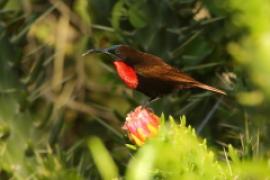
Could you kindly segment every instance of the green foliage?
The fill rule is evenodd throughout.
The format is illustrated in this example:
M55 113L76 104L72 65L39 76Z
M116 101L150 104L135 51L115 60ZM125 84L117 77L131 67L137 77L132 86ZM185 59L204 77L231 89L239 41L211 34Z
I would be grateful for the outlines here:
M95 162L101 174L103 179L107 180L117 178L118 176L118 172L117 168L108 152L102 143L98 138L94 137L92 137L89 141L88 146L89 144L89 148L93 156Z
M133 180L142 179L146 180L151 179L164 179L168 180L183 179L233 179L237 178L242 179L265 179L269 178L269 163L266 161L257 159L249 160L240 159L239 153L229 144L227 153L224 149L224 153L225 161L217 159L217 155L215 151L209 150L206 140L202 140L196 135L195 131L191 126L187 126L185 116L181 117L180 124L177 124L171 116L166 124L166 122L163 115L162 122L158 135L145 143L142 147L138 148L133 157L128 164L125 179ZM116 177L117 171L111 159L98 138L94 138L90 144L90 148L100 172L104 179L113 179L107 177ZM109 169L113 175L108 176ZM107 165L112 166L110 169Z
M182 116L180 125L176 124L172 117L170 117L170 123L162 125L160 132L157 137L149 142L140 149L128 166L127 179L152 179L156 178L161 179L210 179L226 179L228 175L226 167L222 167L219 162L218 163L213 152L207 149L206 140L202 141L195 135L195 130L190 127L186 127L186 118Z
M250 73L251 78L257 85L261 87L262 92L257 92L258 96L252 96L252 92L247 98L251 99L248 101L254 101L255 105L261 103L264 99L270 97L270 87L268 83L265 83L268 79L270 63L269 64L270 53L268 49L269 47L269 42L270 24L266 17L270 17L270 5L269 1L261 0L247 3L244 7L239 5L245 1L230 1L230 6L236 10L241 11L235 14L234 24L248 28L249 34L243 37L239 43L233 43L229 44L228 48L231 53L235 58L236 60L245 65L250 69L251 75ZM252 12L257 15L255 16L249 12Z
M270 72L269 57L269 34L270 5L268 0L197 1L193 0L67 0L63 1L53 0L49 1L33 0L0 0L0 179L98 179L117 176L122 177L126 176L131 179L142 178L206 178L211 177L234 179L266 179L269 175L269 125L270 89L268 81ZM116 75L112 66L105 56L91 55L84 57L80 56L85 50L95 47L107 47L113 44L127 44L162 57L169 63L201 81L225 90L229 96L221 97L199 90L192 90L177 92L151 104L151 108L158 113L170 114L174 117L185 114L194 129L171 122L163 126L158 137L148 143L136 152L126 147L126 140L122 135L121 127L128 111L146 101L145 96L127 89ZM113 171L107 176L101 169L103 158L105 162ZM97 136L101 140L87 141L90 136ZM207 138L208 146L202 141L199 137Z

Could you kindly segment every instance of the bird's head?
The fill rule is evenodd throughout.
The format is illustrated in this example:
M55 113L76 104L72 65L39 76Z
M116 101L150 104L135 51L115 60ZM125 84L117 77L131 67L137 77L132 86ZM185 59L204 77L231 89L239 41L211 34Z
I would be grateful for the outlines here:
M83 56L88 54L91 53L101 53L109 55L113 59L113 63L116 69L118 74L120 77L129 88L135 89L138 85L138 79L136 71L134 67L136 58L140 52L126 45L115 45L108 48L103 48L91 49L84 53Z
M99 48L91 49L84 53L83 56L84 56L90 53L101 53L109 55L113 60L118 60L120 59L124 61L128 61L126 60L129 59L135 58L139 53L140 55L140 51L138 51L134 49L127 45L114 45L108 48Z

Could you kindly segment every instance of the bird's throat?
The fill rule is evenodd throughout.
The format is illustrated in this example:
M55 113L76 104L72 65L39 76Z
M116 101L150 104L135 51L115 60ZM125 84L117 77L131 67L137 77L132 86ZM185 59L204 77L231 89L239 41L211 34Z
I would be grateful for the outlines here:
M118 74L122 80L128 87L133 89L137 88L138 84L138 78L136 72L134 68L127 64L123 61L119 60L117 60L113 62L117 71Z

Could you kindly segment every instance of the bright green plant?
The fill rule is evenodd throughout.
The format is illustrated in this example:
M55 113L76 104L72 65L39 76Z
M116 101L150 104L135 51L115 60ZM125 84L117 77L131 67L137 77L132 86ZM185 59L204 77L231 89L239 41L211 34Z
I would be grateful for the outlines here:
M269 170L269 111L269 85L268 81L269 71L269 0L235 0L223 2L218 1L176 0L63 0L52 0L48 1L36 0L1 0L0 5L0 179L98 179L118 176L136 179L140 175L147 178L210 177L237 179L267 179ZM120 81L109 61L103 56L80 56L85 50L94 47L104 47L121 42L162 57L170 64L188 73L199 80L226 90L229 96L221 97L195 90L177 92L150 105L156 112L169 114L175 117L185 114L194 129L185 127L183 121L180 126L173 122L163 126L158 136L135 151L125 148L126 139L122 135L121 127L128 111L145 102L145 97L138 93L129 91ZM104 161L112 171L105 175L101 166ZM85 141L92 135L98 136L100 140ZM207 138L207 143L203 140L199 137ZM227 145L232 144L235 149Z
M206 144L206 140L200 140L196 135L195 130L190 127L192 126L187 127L185 117L181 117L181 123L177 125L174 119L171 116L169 123L162 124L158 136L141 148L129 164L127 172L127 179L153 179L155 178L172 180L177 179L225 179L228 175L226 167L222 167L220 163L216 159L214 152L208 149ZM163 123L165 120L163 117L162 119Z
M186 126L186 119L183 115L180 120L180 125L171 117L169 118L169 122L165 123L164 117L160 117L162 122L157 136L148 140L145 144L138 148L129 162L126 173L126 179L133 180L145 179L143 180L158 179L174 180L177 179L205 179L207 180L218 179L222 180L227 179L233 179L237 178L242 179L266 179L270 177L269 173L270 165L266 161L257 159L249 160L241 159L238 153L230 144L225 152L225 149L222 156L225 160L220 160L216 152L209 149L206 141L199 138L196 134L195 130L190 126ZM101 159L97 162L97 166L102 163L114 166L110 159L106 154L109 153L104 150L99 143L90 143L90 148L94 158ZM106 171L100 170L102 176L106 177ZM117 170L114 168L110 168L115 171L110 174L116 174ZM94 149L99 149L100 153L93 152ZM99 156L104 153L104 159L102 160Z

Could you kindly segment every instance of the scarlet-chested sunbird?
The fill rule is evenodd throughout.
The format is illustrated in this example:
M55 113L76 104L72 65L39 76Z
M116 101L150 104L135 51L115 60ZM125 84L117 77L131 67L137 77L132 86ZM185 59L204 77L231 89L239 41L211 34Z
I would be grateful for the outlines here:
M218 89L200 82L194 79L185 73L173 67L168 64L162 59L154 55L137 50L127 45L115 45L109 48L99 49L91 49L82 55L90 53L99 52L104 53L110 55L113 59L113 63L119 76L126 85L130 88L139 91L148 96L152 99L168 94L175 90L180 90L192 88L199 88L203 89L224 95L227 94L223 91Z

